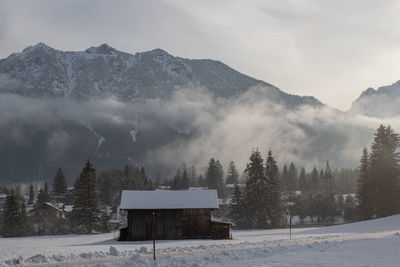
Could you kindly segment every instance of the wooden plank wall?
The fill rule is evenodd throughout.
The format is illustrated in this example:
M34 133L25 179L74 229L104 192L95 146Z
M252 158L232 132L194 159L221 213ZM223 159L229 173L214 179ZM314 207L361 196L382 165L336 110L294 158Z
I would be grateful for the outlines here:
M156 210L156 239L160 240L167 239L179 239L202 238L211 238L211 217L209 209L183 209L179 210ZM128 223L127 236L128 240L152 240L152 210L132 210L128 212Z

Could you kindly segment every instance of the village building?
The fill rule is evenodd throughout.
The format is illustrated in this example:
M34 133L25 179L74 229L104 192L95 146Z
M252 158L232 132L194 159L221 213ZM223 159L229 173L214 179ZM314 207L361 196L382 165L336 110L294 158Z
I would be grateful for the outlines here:
M151 240L153 237L153 228L155 231L155 236L156 240L171 239L226 239L230 237L229 231L230 223L213 220L211 216L211 211L218 208L217 190L184 190L146 191L124 190L121 197L121 210L127 211L127 227L120 230L120 240L127 240L131 241L140 240Z
M28 218L34 232L40 235L53 234L58 234L62 232L66 217L66 211L63 207L59 208L48 202L45 202L35 207L28 212Z

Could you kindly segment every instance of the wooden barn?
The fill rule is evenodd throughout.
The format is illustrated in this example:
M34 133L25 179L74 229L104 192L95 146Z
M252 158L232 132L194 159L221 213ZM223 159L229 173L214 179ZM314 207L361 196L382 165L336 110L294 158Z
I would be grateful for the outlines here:
M208 190L144 191L125 190L122 192L120 210L127 210L127 228L121 229L120 240L126 240L130 241L141 240L152 240L153 229L155 229L155 235L157 240L170 239L226 239L230 237L229 232L229 223L211 221L211 211L218 208L217 190ZM155 225L153 226L153 215Z

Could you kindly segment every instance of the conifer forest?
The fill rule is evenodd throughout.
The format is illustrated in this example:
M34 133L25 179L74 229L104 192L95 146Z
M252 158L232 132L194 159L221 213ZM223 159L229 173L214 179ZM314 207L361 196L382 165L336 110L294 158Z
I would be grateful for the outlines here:
M221 207L215 215L231 221L235 229L264 229L284 227L288 224L288 216L295 216L298 220L298 225L328 225L382 217L395 214L400 212L400 203L399 196L400 155L397 151L400 144L400 137L391 126L380 125L376 130L372 144L361 152L359 169L332 169L328 160L323 168L315 167L309 170L294 163L277 163L272 150L263 156L258 147L250 152L249 159L244 170L238 170L233 160L224 168L218 159L211 157L203 172L198 166L187 166L183 163L176 171L175 175L162 180L158 177L149 177L143 167L128 165L121 169L111 169L97 173L95 167L89 160L84 164L80 175L76 178L72 188L68 187L61 166L56 170L52 181L45 181L41 184L30 183L23 191L21 184L8 185L1 187L1 193L7 194L1 218L1 233L5 236L22 236L48 234L87 233L112 231L112 227L108 222L111 218L110 209L119 205L122 190L180 190L209 188L217 190ZM65 205L73 207L61 223L50 226L45 221L37 223L27 216L27 206L37 207L45 203L54 202L61 199Z

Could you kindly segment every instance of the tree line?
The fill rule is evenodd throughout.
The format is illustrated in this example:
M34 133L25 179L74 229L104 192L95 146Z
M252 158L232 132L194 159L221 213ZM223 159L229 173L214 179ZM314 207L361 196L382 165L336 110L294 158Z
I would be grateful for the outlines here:
M400 145L400 137L391 127L381 125L377 130L369 152L364 148L360 162L360 166L358 170L344 169L331 171L328 161L324 170L314 167L308 174L303 166L299 171L294 163L284 164L281 172L270 150L265 160L257 149L252 152L243 174L239 174L234 162L230 162L225 173L219 160L211 157L204 173L198 174L195 166L179 168L171 179L153 180L147 176L144 168L131 165L124 168L104 171L97 176L92 164L88 160L75 182L71 202L74 208L68 217L68 231L83 233L106 231L109 216L104 207L118 205L121 191L125 189L144 190L152 190L161 186L174 190L187 189L191 186L199 186L217 190L220 198L228 198L226 184L234 184L227 216L232 220L237 228L273 228L285 224L285 214L297 215L302 222L307 216L313 221L324 223L332 223L336 217L343 217L346 222L361 219L368 219L390 215L400 212L400 188L399 184L400 166L400 155L397 151ZM30 230L27 223L25 200L13 190L8 190L4 211L0 218L0 229L4 235L16 236L29 234ZM28 205L48 202L56 195L67 194L66 178L60 168L56 173L50 192L47 182L39 191L35 199L32 183L29 189ZM356 191L356 199L350 194Z

